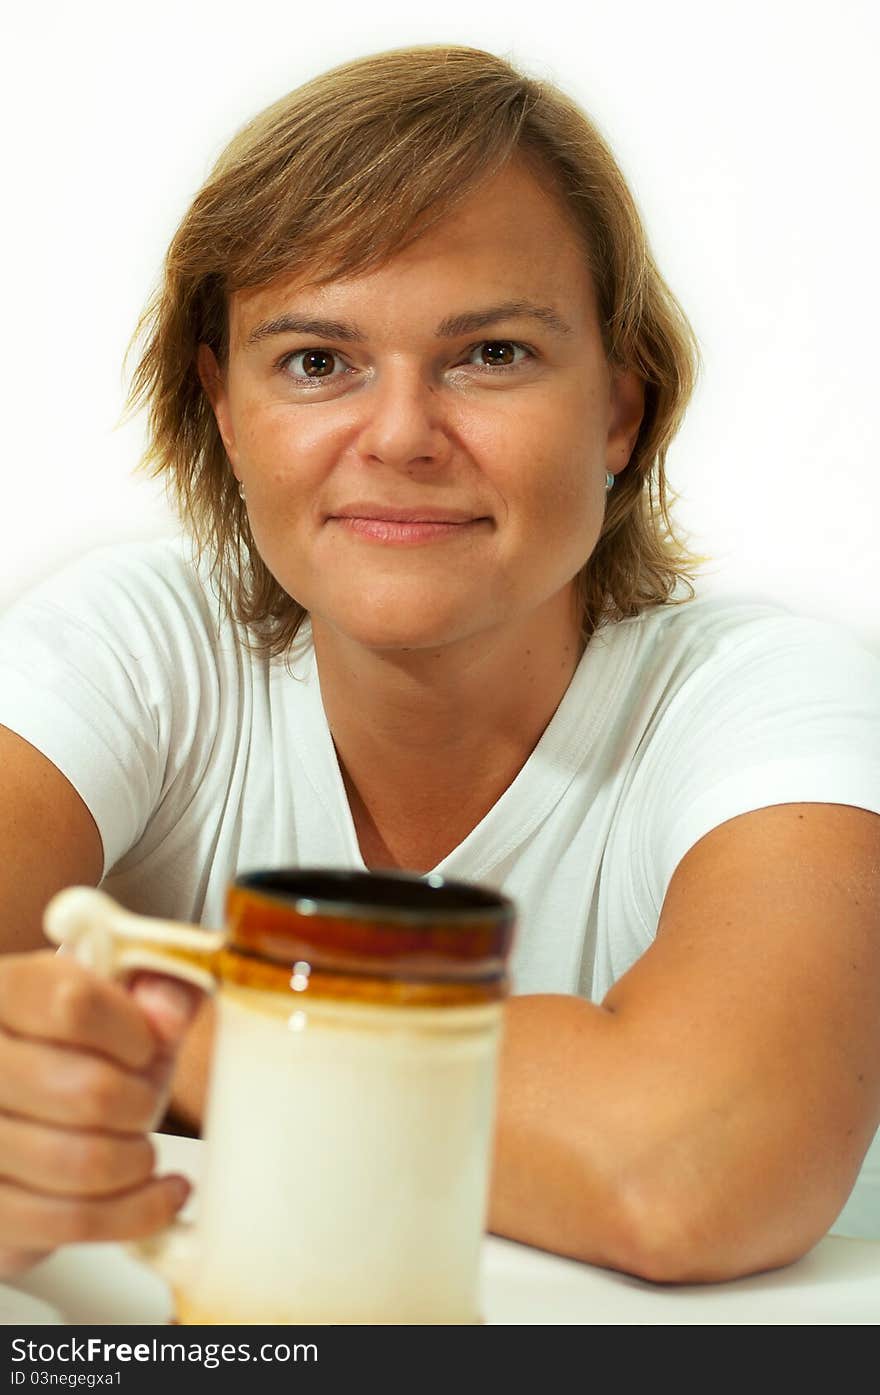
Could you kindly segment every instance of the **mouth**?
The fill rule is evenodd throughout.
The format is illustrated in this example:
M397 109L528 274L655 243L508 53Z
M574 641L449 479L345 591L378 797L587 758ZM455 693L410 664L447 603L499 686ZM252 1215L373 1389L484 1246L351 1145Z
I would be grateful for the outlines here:
M486 516L477 516L460 510L423 507L419 508L403 509L364 504L352 506L328 517L327 521L360 538L386 544L419 544L457 539L470 535L477 528L492 521Z
M389 523L412 524L432 523L445 524L460 524L485 521L485 516L478 516L469 511L452 508L442 508L423 506L408 508L398 508L384 505L364 503L356 503L329 515L329 520L340 520L355 519Z

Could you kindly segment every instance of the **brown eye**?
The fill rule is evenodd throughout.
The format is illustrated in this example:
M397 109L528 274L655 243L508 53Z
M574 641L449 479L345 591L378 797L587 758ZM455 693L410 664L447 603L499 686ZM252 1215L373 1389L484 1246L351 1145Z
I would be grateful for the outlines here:
M535 360L535 353L527 346L515 341L503 340L499 341L483 341L468 351L468 362L471 367L487 375L500 377L508 371L512 372L526 367ZM479 361L474 358L479 353Z
M284 356L279 362L278 367L296 387L316 388L326 382L334 382L340 380L345 374L334 372L335 368L344 366L339 360L339 355L321 348L316 348L293 352ZM302 359L302 369L298 366Z
M292 356L296 358L302 358L303 362L302 366L304 374L309 377L316 378L330 376L335 357L327 351L316 349L303 351L299 354Z
M514 360L515 347L511 341L488 341L479 347L486 362L491 366L510 366Z

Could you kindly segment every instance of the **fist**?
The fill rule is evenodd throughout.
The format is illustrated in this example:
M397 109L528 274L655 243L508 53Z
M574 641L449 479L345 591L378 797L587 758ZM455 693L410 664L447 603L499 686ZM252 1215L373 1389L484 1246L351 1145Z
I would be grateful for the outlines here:
M198 990L155 975L140 975L127 986L101 979L67 955L44 951L0 957L0 1279L39 1260L57 1246L74 1242L140 1239L167 1225L184 1202L190 1188L183 1177L154 1177L155 1153L148 1135L162 1119L177 1051L202 997Z

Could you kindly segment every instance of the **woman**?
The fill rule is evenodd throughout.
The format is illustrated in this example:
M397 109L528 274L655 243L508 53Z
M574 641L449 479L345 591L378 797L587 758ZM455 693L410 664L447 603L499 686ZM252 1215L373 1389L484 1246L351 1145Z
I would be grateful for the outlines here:
M40 948L42 908L62 885L98 882L132 909L218 925L226 883L237 870L282 863L403 868L502 886L521 912L502 1056L489 1225L499 1234L656 1280L719 1280L790 1262L819 1240L844 1207L880 1119L880 956L876 867L880 842L880 665L847 634L771 606L690 598L687 554L671 532L663 465L695 380L696 346L688 324L653 263L634 203L607 146L571 99L477 49L429 46L375 55L326 73L273 105L233 140L185 217L170 249L131 396L150 403L150 467L166 474L199 557L168 542L100 549L14 604L0 626L4 947L0 976L1 1239L7 1272L70 1240L132 1238L164 1225L184 1197L178 1179L155 1179L146 1132L161 1120L170 1080L175 1114L199 1127L211 1013L162 980L144 979L130 995Z

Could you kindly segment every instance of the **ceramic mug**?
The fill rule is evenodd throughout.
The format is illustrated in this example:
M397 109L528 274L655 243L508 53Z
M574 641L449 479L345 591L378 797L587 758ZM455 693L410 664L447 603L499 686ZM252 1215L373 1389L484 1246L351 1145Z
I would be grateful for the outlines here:
M217 1022L204 1127L206 1158L192 1225L180 1223L136 1248L170 1281L178 1321L187 1324L480 1323L480 1257L487 1212L498 1046L515 918L515 905L501 894L439 876L313 868L262 871L237 877L228 889L224 932L134 915L93 888L71 887L50 900L43 917L47 935L100 973L121 978L142 967L177 976L217 994Z

